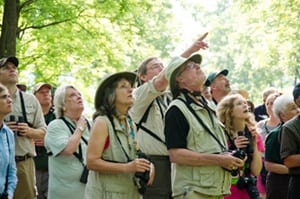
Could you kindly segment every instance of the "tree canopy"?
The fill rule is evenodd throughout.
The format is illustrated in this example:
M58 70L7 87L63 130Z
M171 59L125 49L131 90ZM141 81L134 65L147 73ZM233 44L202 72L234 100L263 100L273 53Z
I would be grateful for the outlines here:
M226 68L230 71L229 78L234 88L245 89L250 93L251 99L255 102L259 102L261 97L261 91L268 86L274 86L283 89L290 88L299 78L299 18L298 10L300 2L292 0L282 2L273 0L257 1L215 0L215 9L209 9L204 5L208 1L158 0L117 0L113 1L99 0L5 0L0 3L1 8L0 13L2 18L0 44L0 56L15 55L20 59L20 82L30 86L40 81L48 82L56 86L62 83L73 83L81 90L88 101L92 104L94 92L100 81L106 74L121 70L128 70L133 71L141 61L150 56L158 56L167 61L187 33L193 31L195 35L188 37L190 45L196 37L205 31L209 31L208 41L210 48L202 53L204 58L204 69L206 73ZM192 26L182 26L191 23L190 19L185 19L180 11L188 12L192 19ZM179 7L179 11L174 11L175 4Z

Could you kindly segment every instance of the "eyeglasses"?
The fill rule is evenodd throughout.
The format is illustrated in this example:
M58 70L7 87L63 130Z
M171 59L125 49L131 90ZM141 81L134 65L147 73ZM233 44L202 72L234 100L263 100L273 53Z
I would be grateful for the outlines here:
M187 69L192 69L197 67L198 66L200 65L194 62L190 62L188 63L187 63L183 69L177 74L180 75Z
M188 69L196 68L194 67L198 66L198 64L194 62L190 62L187 64L186 65L185 69L190 68Z
M160 68L164 68L163 64L155 64L151 65L148 69L149 70L154 70Z

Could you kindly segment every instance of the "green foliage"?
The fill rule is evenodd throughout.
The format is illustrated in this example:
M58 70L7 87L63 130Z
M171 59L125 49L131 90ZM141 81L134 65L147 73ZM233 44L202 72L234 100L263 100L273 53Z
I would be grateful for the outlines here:
M299 63L300 59L300 25L299 14L300 1L294 0L281 1L273 0L260 1L256 0L239 1L235 0L215 0L211 2L196 0L185 1L181 0L116 0L112 1L104 0L20 0L21 6L17 39L17 55L20 59L21 83L25 83L30 86L39 81L44 81L57 85L64 83L74 83L83 93L91 103L96 88L103 77L109 73L122 70L128 70L133 71L141 61L150 56L160 56L163 60L169 58L177 43L182 42L184 35L193 33L200 34L205 31L210 31L207 39L209 50L202 52L204 59L204 69L207 73L225 68L230 69L229 77L233 88L248 90L251 98L256 104L261 102L261 93L266 87L274 86L284 90L289 89L300 77ZM208 10L206 5L213 2L217 6ZM182 11L188 14L192 17L185 19ZM174 11L174 5L179 6L178 10ZM3 0L0 5L3 13ZM188 38L189 42L194 38Z
M199 21L199 26L205 26L209 27L210 32L207 39L210 47L210 52L206 58L209 62L210 67L207 72L216 71L225 68L230 69L229 77L233 88L249 90L250 97L256 104L261 102L261 92L266 88L270 86L274 86L291 93L291 86L300 78L299 69L300 54L299 43L299 38L300 16L299 10L300 2L295 0L283 1L270 0L262 1L249 0L245 1L228 0L224 1L218 0L216 9L205 13L197 12L196 19L203 19L205 16L205 20Z
M170 10L171 6L168 1L156 0L139 0L95 1L89 0L85 1L79 0L41 0L32 1L21 8L19 21L17 55L20 60L20 82L25 83L30 87L36 82L43 81L51 83L56 86L63 83L74 83L84 94L89 102L93 101L94 92L100 81L106 74L122 70L128 70L133 71L141 61L149 56L159 56L163 58L168 57L170 52L173 48L172 41L177 39L174 31L168 23L172 18Z

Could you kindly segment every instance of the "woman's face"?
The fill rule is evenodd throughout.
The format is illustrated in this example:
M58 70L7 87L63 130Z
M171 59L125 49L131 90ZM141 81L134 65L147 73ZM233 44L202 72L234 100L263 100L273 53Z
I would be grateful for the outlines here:
M82 97L80 92L74 88L68 88L66 89L65 100L65 105L66 111L71 111L80 109L82 110L84 109L84 105Z
M267 97L265 105L266 106L266 110L269 116L273 113L272 106L273 108L273 104L275 100L279 95L277 94L271 94L271 95Z
M116 92L116 105L120 105L131 106L133 104L134 100L132 93L133 89L130 83L127 79L122 79L117 83Z
M249 116L248 105L246 99L241 96L238 96L234 101L233 103L232 116L235 120L235 118L243 119L247 119Z
M0 93L0 105L1 109L0 110L0 114L4 116L11 112L13 107L12 106L12 100L7 89L6 89L1 92Z

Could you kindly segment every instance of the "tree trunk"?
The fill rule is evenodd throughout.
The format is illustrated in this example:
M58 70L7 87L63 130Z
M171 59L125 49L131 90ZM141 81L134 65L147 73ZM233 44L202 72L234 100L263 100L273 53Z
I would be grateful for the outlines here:
M19 0L5 0L4 5L4 11L2 25L0 41L0 57L8 56L11 55L15 56L16 54L16 41L17 21L17 1Z

